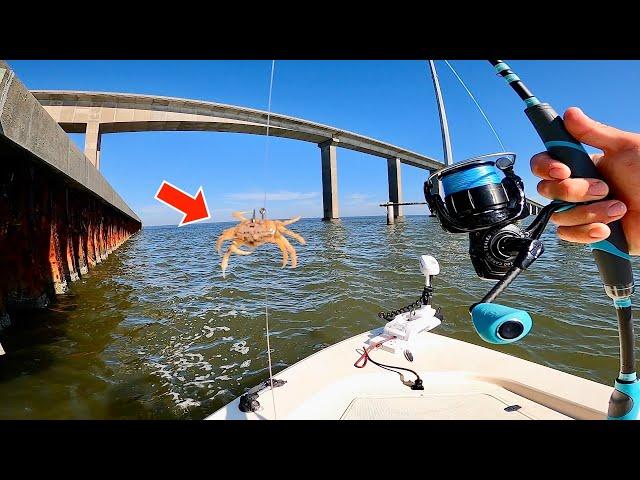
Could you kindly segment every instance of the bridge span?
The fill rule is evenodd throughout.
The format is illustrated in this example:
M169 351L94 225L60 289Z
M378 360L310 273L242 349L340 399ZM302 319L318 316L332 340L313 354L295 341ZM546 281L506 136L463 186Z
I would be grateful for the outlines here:
M150 131L213 131L265 135L267 130L267 120L269 116L269 135L314 143L319 146L322 172L324 220L339 219L337 164L337 146L386 159L388 168L389 201L402 203L401 163L428 170L435 170L443 167L443 162L397 146L338 128L280 114L230 105L189 99L120 93L31 90L33 94L67 133L85 133L85 154L99 170L100 164L101 136L108 133ZM394 216L403 216L402 207L398 206Z
M384 159L387 163L388 181L388 202L395 204L403 204L401 172L400 167L402 163L430 171L442 168L444 164L439 160L375 139L334 127L276 113L237 106L190 99L123 93L71 91L31 90L33 95L67 133L85 133L84 153L98 170L100 165L101 138L103 134L126 132L157 131L210 131L265 135L267 131L267 118L269 122L269 135L314 143L320 148L323 195L323 220L339 219L337 147L350 149ZM403 217L403 205L393 205L393 217ZM537 206L530 202L532 213L537 210Z

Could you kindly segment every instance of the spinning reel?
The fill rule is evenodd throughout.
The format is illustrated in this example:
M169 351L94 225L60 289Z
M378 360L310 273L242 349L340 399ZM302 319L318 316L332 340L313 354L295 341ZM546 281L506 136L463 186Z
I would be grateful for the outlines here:
M515 154L503 153L476 158L444 169L430 176L424 186L425 197L432 212L436 213L444 230L455 233L468 232L470 240L470 255L477 274L484 279L499 280L481 301L471 306L470 311L475 329L484 340L493 343L510 343L521 339L530 331L532 323L530 316L524 311L492 303L511 282L543 253L544 249L539 239L553 212L572 208L575 204L555 201L543 208L527 229L522 229L516 222L528 216L522 181L513 171ZM620 368L609 403L608 419L640 419L640 381L636 371L635 340L631 297L635 288L629 248L620 219L608 224L610 235L605 239L590 245L606 293L613 301L617 317L620 351ZM563 120L550 104L540 101L527 87L509 65L501 60L490 60L496 74L504 79L526 106L524 111L550 156L568 166L573 178L602 178L583 145L566 128ZM444 152L449 152L447 132L443 127ZM437 192L441 183L444 201ZM447 124L441 111L441 124Z
M430 176L424 185L425 198L431 210L438 218L444 231L455 233L469 233L469 252L474 269L480 278L488 280L499 280L480 301L469 308L476 332L486 341L495 344L511 343L519 340L528 334L532 326L531 316L524 311L492 303L522 271L526 270L545 250L539 239L554 211L571 206L566 202L553 202L543 208L535 219L525 230L516 223L529 215L522 179L514 173L515 153L498 153L477 157L440 170ZM440 196L439 191L443 191L444 199Z

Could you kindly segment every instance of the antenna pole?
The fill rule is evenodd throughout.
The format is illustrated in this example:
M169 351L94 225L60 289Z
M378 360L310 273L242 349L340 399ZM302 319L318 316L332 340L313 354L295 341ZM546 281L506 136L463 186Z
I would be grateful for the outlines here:
M435 91L438 108L442 136L445 166L448 166L452 164L452 154L446 114L444 103L441 92L439 81L434 62L432 60L428 60Z

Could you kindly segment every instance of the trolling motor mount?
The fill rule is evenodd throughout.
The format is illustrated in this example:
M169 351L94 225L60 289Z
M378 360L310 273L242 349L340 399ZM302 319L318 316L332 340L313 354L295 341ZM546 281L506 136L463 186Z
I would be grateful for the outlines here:
M498 344L511 343L519 340L528 334L532 326L532 319L526 312L497 304L493 302L521 272L527 269L544 251L544 246L539 239L553 212L571 204L563 202L554 202L544 207L528 228L522 229L516 222L529 216L522 179L513 172L515 153L498 153L478 157L443 169L431 175L424 185L425 197L432 211L438 218L444 231L455 233L469 233L469 254L476 273L482 279L498 281L482 299L469 308L477 332L485 341ZM435 186L442 187L444 199L439 194Z

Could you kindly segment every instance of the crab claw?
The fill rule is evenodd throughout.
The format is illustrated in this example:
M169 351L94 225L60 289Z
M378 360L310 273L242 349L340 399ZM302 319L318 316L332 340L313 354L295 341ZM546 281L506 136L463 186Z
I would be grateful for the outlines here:
M232 215L233 217L239 220L244 221L249 220L242 214L249 213L246 211L236 211L232 213Z
M297 216L293 218L282 222L284 226L285 225L289 225L294 223L300 220L302 218L299 216Z

